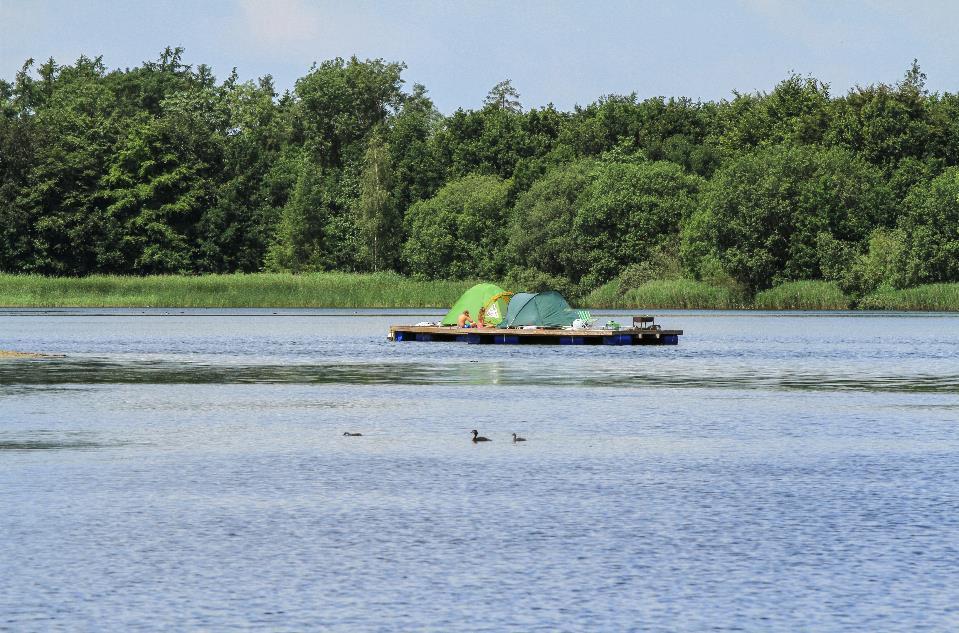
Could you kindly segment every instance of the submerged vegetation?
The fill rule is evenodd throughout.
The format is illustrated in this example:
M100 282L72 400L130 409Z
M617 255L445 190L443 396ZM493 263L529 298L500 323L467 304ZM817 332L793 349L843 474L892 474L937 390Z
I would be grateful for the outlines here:
M958 309L954 283L959 281L959 94L930 94L915 61L896 85L874 84L836 95L818 79L791 74L767 93L739 94L717 102L612 94L566 113L551 106L524 109L512 84L505 80L491 89L482 108L443 115L435 109L424 86L404 84L404 63L338 58L315 65L289 91L278 95L270 77L243 83L235 74L217 82L207 66L186 64L181 49L166 49L158 59L128 70L108 70L101 59L82 57L72 64L27 62L11 81L0 80L0 273L0 292L6 305L317 305L406 307L449 304L471 278L500 279L513 289L555 288L594 307L758 307Z

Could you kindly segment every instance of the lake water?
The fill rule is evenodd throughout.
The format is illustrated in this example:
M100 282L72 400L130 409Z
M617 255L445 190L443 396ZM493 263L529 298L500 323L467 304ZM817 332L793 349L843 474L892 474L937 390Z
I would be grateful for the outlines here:
M394 315L381 311L6 310L0 311L0 349L65 354L64 358L0 361L0 630L171 630L498 631L953 631L959 624L959 317L944 315L661 312L656 322L687 331L676 347L545 347L386 342L387 325L435 318L435 314ZM474 427L494 441L473 445L468 432ZM512 431L529 439L513 445Z

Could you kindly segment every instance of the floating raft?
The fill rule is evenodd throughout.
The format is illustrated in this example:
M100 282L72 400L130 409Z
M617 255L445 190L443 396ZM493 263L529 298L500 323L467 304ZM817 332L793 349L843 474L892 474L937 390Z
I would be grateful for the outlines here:
M535 329L508 329L486 328L479 329L451 327L425 326L390 326L388 339L397 342L417 341L424 342L440 341L447 342L464 342L470 344L525 344L580 345L677 345L679 336L683 334L683 330L669 330L654 328L631 328L616 330L589 329L581 330L539 328Z

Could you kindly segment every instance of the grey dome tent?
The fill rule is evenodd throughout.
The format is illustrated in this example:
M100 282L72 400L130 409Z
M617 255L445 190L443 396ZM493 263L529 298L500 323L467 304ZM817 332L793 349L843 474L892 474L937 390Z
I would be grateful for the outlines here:
M578 317L578 313L572 309L559 292L552 291L537 293L517 293L510 299L505 319L496 327L501 328L518 327L530 325L544 327L562 327L571 326L574 320Z

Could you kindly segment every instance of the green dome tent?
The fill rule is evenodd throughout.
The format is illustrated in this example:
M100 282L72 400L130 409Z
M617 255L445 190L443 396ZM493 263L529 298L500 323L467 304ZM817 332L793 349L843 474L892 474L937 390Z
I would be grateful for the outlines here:
M485 322L490 325L496 325L500 323L505 315L512 294L491 283L481 283L470 288L458 299L443 319L441 323L446 326L457 325L458 316L467 309L474 321L477 317L480 308L486 308Z
M563 327L572 325L573 321L578 318L578 312L572 309L560 293L553 291L538 293L518 293L511 298L505 318L498 326L499 328L518 327L530 325L545 327Z

